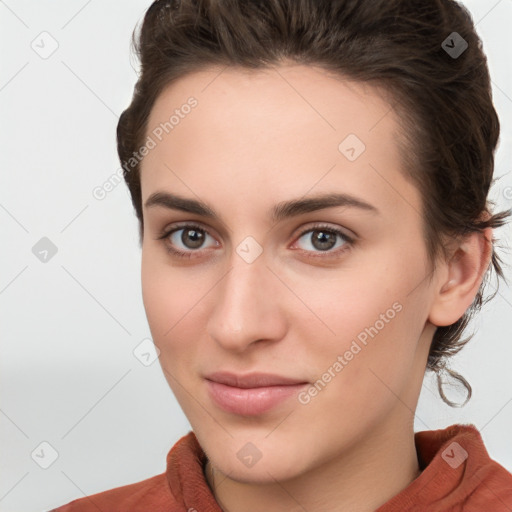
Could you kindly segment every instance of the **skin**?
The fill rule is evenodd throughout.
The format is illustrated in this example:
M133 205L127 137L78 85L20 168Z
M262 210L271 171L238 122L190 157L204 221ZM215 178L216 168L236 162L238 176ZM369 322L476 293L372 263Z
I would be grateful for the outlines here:
M160 206L145 207L142 252L142 282L144 306L165 376L210 461L205 477L222 509L232 511L374 511L420 475L414 443L414 415L424 375L429 347L437 326L450 325L460 318L473 300L490 259L491 230L469 236L453 250L455 257L439 263L432 273L421 229L421 198L417 189L403 176L397 141L401 127L394 111L375 87L330 76L319 68L284 63L277 68L249 72L238 68L208 69L185 76L162 91L150 114L147 135L193 95L199 104L145 156L141 166L142 203L156 192L169 192L205 202L221 216L217 220ZM402 308L336 375L307 405L294 397L260 416L248 417L225 412L208 397L204 375L220 369L245 374L262 370L315 383L367 326L372 326L396 302ZM328 208L272 223L267 214L276 203L329 192L349 193L377 207L378 214L351 207ZM356 238L352 245L335 234L336 246L324 251L311 237L318 231L301 232L322 222ZM194 239L181 240L182 230L160 241L158 235L185 220L206 229L203 245L194 245ZM348 134L357 134L367 149L352 163L337 148ZM251 264L238 255L237 246L250 235L264 250ZM241 463L236 453L249 441L261 452L261 459L250 468ZM178 258L167 251L166 246L194 253L192 258Z

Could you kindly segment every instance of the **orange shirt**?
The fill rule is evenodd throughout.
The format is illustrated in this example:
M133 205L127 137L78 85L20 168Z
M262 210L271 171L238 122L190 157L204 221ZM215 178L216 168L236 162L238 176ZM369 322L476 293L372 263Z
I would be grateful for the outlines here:
M455 424L443 429L415 432L415 444L422 473L404 489L374 512L512 512L512 474L489 457L480 434L473 424ZM209 487L203 473L206 457L192 431L177 441L168 454L166 472L142 481L78 499L49 512L108 512L112 511L133 512L222 512Z

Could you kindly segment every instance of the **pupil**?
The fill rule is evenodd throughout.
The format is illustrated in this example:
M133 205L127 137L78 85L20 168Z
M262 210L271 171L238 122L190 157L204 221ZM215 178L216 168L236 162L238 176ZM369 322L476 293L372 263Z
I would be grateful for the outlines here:
M326 231L317 231L318 235L314 236L313 245L318 249L328 249L332 247L335 243L335 238L334 234ZM320 245L315 244L317 241Z
M183 232L182 239L183 243L190 248L196 248L200 247L203 241L204 237L203 232L195 229L190 229ZM192 244L188 244L189 240L192 240Z

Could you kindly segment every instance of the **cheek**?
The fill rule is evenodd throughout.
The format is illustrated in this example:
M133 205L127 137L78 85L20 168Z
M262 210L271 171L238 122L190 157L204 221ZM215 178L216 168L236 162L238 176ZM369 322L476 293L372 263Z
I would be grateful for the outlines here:
M142 296L146 314L155 344L162 350L165 343L170 340L180 318L185 314L184 303L188 302L184 296L187 288L182 286L175 272L170 268L158 262L157 258L153 257L150 252L143 249L142 255L141 274Z
M157 270L156 266L151 264L143 252L141 271L142 296L146 314L155 342L164 334L164 320L171 309L173 299L172 294L165 293L165 277Z
M141 273L142 295L146 315L154 343L160 351L160 364L172 374L177 375L194 365L198 359L197 352L200 347L201 331L206 323L207 316L204 307L205 301L203 299L209 289L204 285L205 279L198 276L193 276L178 269L174 269L166 263L159 261L158 257L143 250L142 257ZM203 286L195 285L202 282Z
M395 282L391 276L393 270L388 268L385 272L374 264L370 267L362 264L360 268L353 268L332 275L329 279L323 279L319 281L302 281L300 286L296 287L298 296L304 297L311 314L307 315L312 320L310 324L326 341L330 339L336 344L353 338L378 321L378 327L382 330L381 314L387 315L384 320L395 318L396 309L392 309L394 303L403 301L403 284ZM382 279L383 273L387 273L387 281ZM332 347L332 343L321 343L325 345Z
M378 375L383 374L394 382L397 368L403 373L414 357L416 346L423 324L417 310L422 308L420 295L410 293L417 283L420 271L411 264L409 268L398 258L386 258L382 254L373 258L373 265L362 261L360 269L352 268L317 287L307 287L297 293L307 297L307 304L316 316L310 322L302 321L303 327L310 332L304 338L314 340L314 357L316 373L321 375L330 369L346 376L340 380L350 379L350 386L360 387L361 381L376 380L369 369L374 369ZM332 369L337 360L339 364ZM337 356L342 358L341 364Z

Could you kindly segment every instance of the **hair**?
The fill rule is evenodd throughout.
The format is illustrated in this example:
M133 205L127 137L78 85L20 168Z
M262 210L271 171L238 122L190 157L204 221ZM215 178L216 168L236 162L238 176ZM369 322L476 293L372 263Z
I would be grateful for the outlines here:
M139 224L141 241L144 230L140 180L140 161L132 157L144 145L149 114L156 99L165 87L190 73L218 66L254 70L271 68L287 61L302 65L316 66L341 78L368 83L386 95L402 126L398 144L403 161L403 174L416 185L422 197L423 232L432 276L438 257L448 258L450 242L462 240L468 234L504 225L512 209L492 214L488 193L493 182L494 156L500 130L500 123L493 104L487 61L469 11L453 0L158 0L147 9L138 35L133 31L131 43L141 65L130 106L121 114L117 128L117 150ZM492 269L506 281L495 246L497 239L490 239L492 256L474 301L461 318L452 325L438 327L433 336L426 369L436 372L440 396L449 406L460 406L446 397L442 389L442 373L446 371L466 387L468 401L473 391L465 378L447 367L447 360L461 350L474 334L463 339L462 335L470 320L499 290L484 300L484 290ZM460 56L450 55L444 47L456 31L469 46Z

